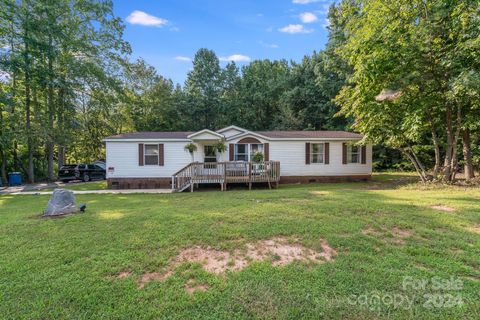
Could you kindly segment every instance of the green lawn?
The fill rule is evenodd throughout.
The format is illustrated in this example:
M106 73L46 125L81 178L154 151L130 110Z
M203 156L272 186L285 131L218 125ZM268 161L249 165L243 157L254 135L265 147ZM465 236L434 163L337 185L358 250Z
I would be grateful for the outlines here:
M277 318L347 318L351 319L408 318L479 319L480 313L480 189L451 187L430 189L414 185L390 174L376 176L372 183L283 185L277 190L216 191L174 194L96 195L78 195L76 201L87 204L87 213L46 220L39 217L49 196L0 195L0 316L6 319L73 319L194 318ZM248 244L281 236L312 250L321 251L321 238L339 253L331 262L296 262L283 266L273 266L276 257L251 264L239 271L216 274L206 272L199 263L172 263L180 250L197 246L210 247L227 252L245 249ZM152 281L139 288L139 280L148 272L168 273L172 275L162 280ZM186 292L185 285L193 281L203 285L206 291ZM426 281L425 289L412 289L412 282Z
M102 180L103 181L95 181L84 183L79 183L71 182L67 184L63 187L61 188L72 190L82 191L91 190L102 190L107 188L107 184L106 181Z

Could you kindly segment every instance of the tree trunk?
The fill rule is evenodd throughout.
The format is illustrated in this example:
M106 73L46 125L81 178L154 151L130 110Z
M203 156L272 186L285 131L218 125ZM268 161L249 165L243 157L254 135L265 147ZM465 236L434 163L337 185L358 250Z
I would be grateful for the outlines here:
M436 130L432 115L431 115L430 111L427 111L428 119L432 137L432 141L434 146L435 158L435 163L432 176L433 176L433 180L437 180L438 179L438 175L441 169L441 158L440 147L440 143Z
M30 63L29 54L30 56L29 47L29 38L28 27L25 27L24 39L25 45L24 59L25 67L24 65L25 79L25 126L27 138L28 165L27 173L28 181L30 183L34 183L34 174L33 151L33 145L31 129L31 98L30 67Z
M5 184L7 180L7 158L5 150L4 152L5 146L3 143L0 146L0 159L1 163L0 168L0 175L2 182L2 184ZM3 118L3 108L1 104L0 107L0 136L4 135L3 129L4 131L5 126Z
M449 183L454 182L457 169L457 145L459 138L460 134L460 130L462 122L462 110L460 106L457 106L456 127L455 133L453 127L453 114L451 106L447 106L447 144L445 156L443 174L444 172L444 181Z
M65 96L64 92L65 88L65 80L62 75L58 96L58 106L56 111L57 115L57 122L59 137L57 137L58 147L58 154L57 158L58 164L58 169L65 164L65 144L66 140L65 135L64 121L65 103Z
M47 135L46 149L47 153L47 177L48 181L55 181L54 174L54 130L53 126L54 120L54 101L53 72L53 65L52 48L53 42L52 37L53 36L49 35L49 43L48 66L48 123L49 132Z
M405 149L401 149L401 151L411 162L414 166L416 170L416 171L420 178L423 184L430 180L429 179L428 174L427 174L423 165L419 160L415 153L414 154L413 150L404 148Z
M462 131L463 156L464 158L464 170L465 180L468 181L474 178L474 174L472 157L471 146L470 132L469 128Z
M452 169L451 165L453 150L453 142L452 113L451 106L447 106L446 115L446 119L447 125L446 130L447 136L446 138L447 144L445 152L444 164L443 173L443 178L445 182L450 182L451 180Z
M1 151L0 149L1 163L1 175L2 183L4 186L7 182L7 163L8 159L6 154L3 149Z
M65 147L63 146L58 146L58 168L59 168L65 164Z

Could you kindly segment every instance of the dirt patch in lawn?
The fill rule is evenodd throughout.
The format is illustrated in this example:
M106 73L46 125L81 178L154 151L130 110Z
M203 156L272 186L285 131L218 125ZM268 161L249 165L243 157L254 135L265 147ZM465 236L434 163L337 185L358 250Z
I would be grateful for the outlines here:
M165 273L153 272L148 272L144 273L140 279L138 280L138 284L139 288L144 288L145 284L151 281L160 281L164 280L170 276L171 276L172 273L169 271Z
M429 207L432 209L437 210L445 212L455 212L455 209L451 207L443 205L434 205Z
M321 240L322 252L317 252L298 243L291 243L287 238L278 237L253 243L247 243L244 250L237 249L232 252L219 250L207 247L196 246L182 250L179 254L173 261L173 265L185 263L200 263L205 271L219 274L228 271L237 271L243 269L252 261L262 261L271 259L274 266L286 265L296 260L301 261L331 261L337 253L325 240Z
M186 292L190 294L192 294L196 292L204 292L208 290L209 288L210 287L206 284L198 283L195 279L192 279L188 280L184 287Z
M172 275L172 270L176 267L184 263L199 263L205 271L217 274L222 274L228 271L238 271L246 267L251 263L257 261L265 261L270 260L274 266L284 266L296 261L319 263L326 262L331 262L338 253L323 239L320 240L321 251L317 251L307 248L296 241L292 241L282 237L279 237L246 244L245 248L232 251L224 251L208 247L196 246L184 249L174 258L172 259L166 273L145 273L139 281L139 287L142 289L147 282L157 280L162 281Z
M394 227L390 230L384 227L379 227L381 228L375 229L369 225L368 227L362 230L362 234L368 236L372 236L380 239L386 243L392 243L402 245L406 242L403 240L412 236L412 231L407 229L403 229L396 227ZM391 234L391 237L387 236Z
M474 225L472 226L468 226L466 229L467 231L475 233L480 234L480 225Z
M325 196L330 194L330 192L328 191L310 191L309 193L313 195L320 196Z
M276 266L286 265L291 263L296 260L308 262L311 261L315 262L324 260L325 261L331 261L337 253L333 248L331 248L325 240L321 240L322 252L317 252L311 249L305 247L297 243L289 243L288 239L282 238L276 238L272 239L260 241L253 244L247 244L247 249L244 255L248 261L262 261L268 259L272 259L272 264Z
M228 270L235 271L242 269L247 265L247 261L242 257L236 257L227 251L218 250L208 247L195 246L193 247L182 250L179 254L173 261L173 266L185 263L201 263L203 268L207 271L213 273L222 273Z
M117 274L115 278L118 279L123 279L128 278L131 274L131 272L126 271L122 271L124 272L119 272L121 273Z

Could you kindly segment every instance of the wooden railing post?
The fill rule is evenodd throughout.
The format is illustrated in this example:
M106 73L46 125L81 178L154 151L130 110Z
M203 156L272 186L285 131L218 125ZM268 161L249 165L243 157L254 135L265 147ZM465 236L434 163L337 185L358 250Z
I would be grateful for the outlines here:
M223 167L223 172L222 187L222 191L225 191L227 186L226 174L227 170L227 166L226 162L224 162L222 163Z

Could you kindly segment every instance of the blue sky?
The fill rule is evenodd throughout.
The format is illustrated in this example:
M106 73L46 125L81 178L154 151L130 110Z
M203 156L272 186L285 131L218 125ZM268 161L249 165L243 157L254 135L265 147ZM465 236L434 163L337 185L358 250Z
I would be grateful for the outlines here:
M125 38L131 44L134 58L141 57L156 68L160 74L182 84L192 67L191 60L198 49L204 47L214 50L221 59L224 66L228 60L235 60L237 64L242 65L256 59L292 59L298 61L306 54L323 49L327 39L326 16L330 4L334 0L278 0L260 1L180 0L138 0L134 1L116 0L114 4L115 13L124 20L126 25Z

